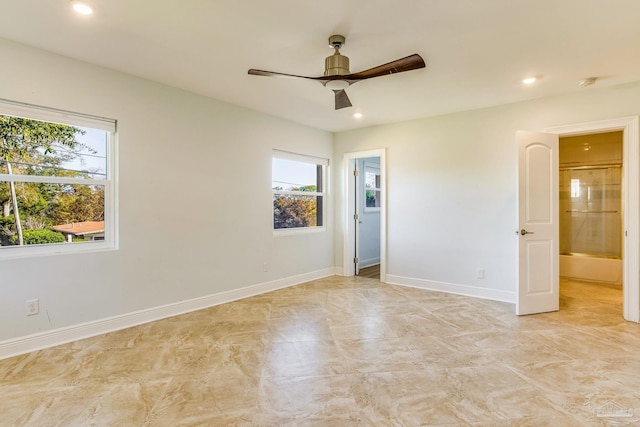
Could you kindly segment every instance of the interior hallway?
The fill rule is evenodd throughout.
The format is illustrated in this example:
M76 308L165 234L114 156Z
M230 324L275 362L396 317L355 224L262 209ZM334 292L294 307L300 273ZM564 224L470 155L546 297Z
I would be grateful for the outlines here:
M554 426L603 425L613 421L636 422L640 419L640 325L623 321L620 288L562 280L561 312L516 318L510 304L383 284L373 279L333 277L34 353L0 361L0 424L21 426L78 425L141 425L280 426L284 425L359 426L475 425L479 426L544 425ZM626 411L627 418L613 418L613 411Z

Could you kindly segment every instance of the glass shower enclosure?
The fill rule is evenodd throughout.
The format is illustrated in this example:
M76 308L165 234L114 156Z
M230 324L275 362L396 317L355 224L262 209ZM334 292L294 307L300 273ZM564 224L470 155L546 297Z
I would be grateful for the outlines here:
M560 172L560 255L582 255L606 258L621 259L622 255L622 165L606 165L604 166L587 166L563 168Z

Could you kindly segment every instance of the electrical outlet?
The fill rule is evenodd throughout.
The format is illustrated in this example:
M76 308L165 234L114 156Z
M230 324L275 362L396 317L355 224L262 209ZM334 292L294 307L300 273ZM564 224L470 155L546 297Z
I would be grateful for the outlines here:
M26 300L26 316L35 315L39 313L39 300L37 299Z
M269 264L266 262L264 262L262 267L262 271L264 272L268 272L269 270Z
M485 277L485 270L483 269L478 269L477 274L477 278L480 279L484 279Z

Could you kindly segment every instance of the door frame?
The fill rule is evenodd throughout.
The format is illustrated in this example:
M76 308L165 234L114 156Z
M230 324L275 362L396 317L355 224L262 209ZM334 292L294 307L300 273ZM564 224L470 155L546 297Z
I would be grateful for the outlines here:
M343 213L344 227L343 271L344 276L355 276L354 256L355 258L356 231L353 215L355 211L355 192L356 190L351 165L359 158L380 157L380 188L381 192L380 221L380 281L386 281L387 248L386 239L387 233L386 229L387 199L386 174L386 148L362 151L345 153L343 162L344 174L344 209Z
M626 321L640 322L640 123L638 115L619 118L546 128L542 132L556 134L560 137L615 131L623 131L623 226L624 230L623 251L623 316ZM559 187L554 190L559 193Z

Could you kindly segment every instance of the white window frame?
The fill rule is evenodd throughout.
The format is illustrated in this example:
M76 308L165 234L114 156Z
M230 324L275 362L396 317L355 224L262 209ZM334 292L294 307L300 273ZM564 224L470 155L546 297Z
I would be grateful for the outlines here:
M0 174L0 182L29 182L59 184L95 185L104 186L104 210L105 232L104 240L70 243L57 243L37 245L11 246L0 246L0 259L92 252L97 251L114 250L118 248L117 191L116 179L117 169L117 124L116 120L55 109L0 99L0 114L10 116L78 127L84 127L107 131L106 151L107 161L105 179L89 179L68 177L4 174Z
M322 226L306 227L284 228L278 229L273 228L275 219L273 215L274 213L272 204L271 210L272 217L271 224L275 236L280 236L296 234L322 232L327 230L328 194L328 175L329 159L279 150L274 149L272 152L272 159L275 158L290 160L322 166L321 183L321 191L317 192L300 191L272 190L272 203L274 195L294 195L322 197Z

